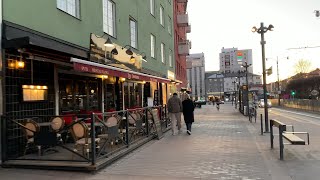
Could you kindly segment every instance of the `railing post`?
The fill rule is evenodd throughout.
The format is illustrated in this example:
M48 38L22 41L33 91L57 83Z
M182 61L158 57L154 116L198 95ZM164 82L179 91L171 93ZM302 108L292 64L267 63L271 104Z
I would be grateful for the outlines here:
M148 108L145 108L145 123L147 130L147 136L149 136L149 126L148 113Z
M271 145L271 149L273 149L273 137L274 139L273 134L273 120L270 120L270 139Z
M128 118L129 116L129 112L128 108L125 112L126 120L126 139L127 147L129 147L129 126L128 128L129 124Z
M263 116L264 115L260 114L261 128L261 135L263 135Z
M283 129L283 125L280 125L279 128L279 140L280 154L280 160L283 160L283 147L284 149L283 140L283 135L282 137Z
M91 115L91 147L92 157L91 161L92 165L95 165L96 161L96 151L95 136L95 117L93 112Z

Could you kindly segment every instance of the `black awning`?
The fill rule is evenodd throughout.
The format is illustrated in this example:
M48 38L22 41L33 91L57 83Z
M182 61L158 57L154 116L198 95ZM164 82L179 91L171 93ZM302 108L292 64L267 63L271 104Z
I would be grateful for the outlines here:
M53 50L69 54L78 57L87 58L88 49L75 45L65 41L60 40L24 27L14 24L10 22L4 21L3 42L3 48L21 48L29 46L35 46Z

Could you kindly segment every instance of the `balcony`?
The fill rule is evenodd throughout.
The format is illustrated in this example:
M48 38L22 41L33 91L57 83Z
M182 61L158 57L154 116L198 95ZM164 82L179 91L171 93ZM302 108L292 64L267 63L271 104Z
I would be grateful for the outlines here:
M189 1L187 0L177 0L178 3L187 3Z
M188 40L182 40L184 41L180 41L178 47L178 53L179 55L183 55L184 56L189 55L189 54L191 47L191 42Z
M188 14L178 14L177 17L177 22L179 27L185 27L189 25L188 16Z
M186 34L187 33L191 33L191 25L189 25L185 27Z

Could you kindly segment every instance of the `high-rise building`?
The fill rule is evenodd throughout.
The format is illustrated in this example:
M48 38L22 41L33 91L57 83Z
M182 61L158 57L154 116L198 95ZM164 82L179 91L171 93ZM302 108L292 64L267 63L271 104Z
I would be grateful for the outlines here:
M251 73L253 72L252 51L251 49L238 50L237 48L222 48L220 55L219 53L220 65L220 71L225 74L234 73L238 72L239 71L243 71L244 68L240 67L246 63L247 61L247 64L251 64L250 68L249 66L248 68L248 72Z
M205 60L204 53L198 53L196 54L191 54L188 56L187 57L187 77L189 85L190 85L192 98L196 100L201 99L205 99L206 97L205 84Z

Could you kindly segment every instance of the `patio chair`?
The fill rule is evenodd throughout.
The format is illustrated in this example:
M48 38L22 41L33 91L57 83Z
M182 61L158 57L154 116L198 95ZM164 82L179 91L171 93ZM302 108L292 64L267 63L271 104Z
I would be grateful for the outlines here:
M36 146L38 150L38 154L40 157L41 153L41 146L35 144L35 140L34 139L35 133L38 133L40 131L40 127L39 127L38 123L31 119L26 119L22 126L21 126L24 133L25 137L27 141L26 147L25 145L24 155L26 155L27 150L33 146Z
M106 124L106 127L104 127L103 134L98 135L98 137L104 140L104 142L110 142L110 145L113 145L117 143L119 139L121 139L119 135L119 129L118 122L119 120L117 116L115 115L114 115L110 117L106 120L105 126Z
M61 143L63 142L61 137L61 133L60 131L64 128L65 122L61 117L56 117L52 118L50 125L52 131L57 133L57 138Z
M88 127L84 122L80 121L79 121L72 126L70 130L75 142L74 149L75 152L77 152L80 145L82 148L82 155L88 158L89 158L90 149L91 139L89 132L89 128ZM98 143L99 145L100 138L95 138L96 146L97 150L99 148Z

